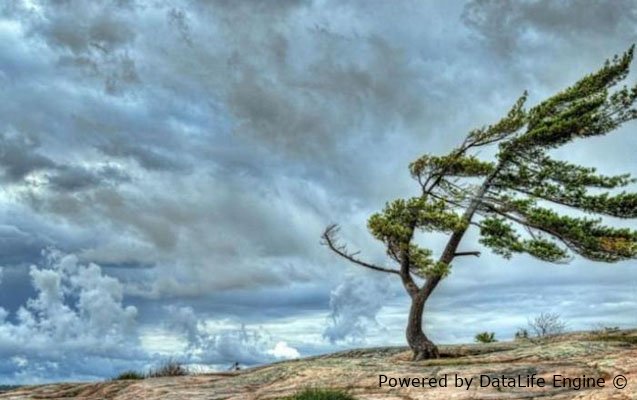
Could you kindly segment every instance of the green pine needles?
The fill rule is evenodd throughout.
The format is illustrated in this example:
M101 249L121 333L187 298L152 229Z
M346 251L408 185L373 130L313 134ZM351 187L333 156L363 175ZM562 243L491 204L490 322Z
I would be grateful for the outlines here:
M499 122L471 131L459 146L444 156L424 155L409 165L410 172L422 191L418 197L390 201L383 210L369 217L368 226L370 233L385 245L387 254L397 267L382 267L362 261L337 240L337 225L328 226L323 235L324 243L341 256L361 266L399 275L413 302L410 317L417 326L408 326L408 341L414 350L415 358L437 355L427 338L419 333L421 319L414 314L422 312L424 303L441 279L448 275L453 261L457 256L480 255L478 251L457 251L465 233L471 226L479 230L481 244L507 259L522 252L546 262L565 263L577 255L593 261L614 262L637 258L637 231L609 226L603 216L628 219L637 217L637 193L620 191L636 181L628 174L608 176L597 173L596 169L553 158L550 151L579 139L604 135L615 130L624 123L637 118L637 88L619 85L627 77L634 52L634 46L620 56L616 56L596 72L586 76L572 86L529 109L525 108L527 93L523 94ZM415 242L415 233L420 232L439 232L449 235L447 245L436 259L432 250ZM492 160L479 159L475 152L487 146L497 146L497 153ZM415 277L423 278L424 282L419 284Z

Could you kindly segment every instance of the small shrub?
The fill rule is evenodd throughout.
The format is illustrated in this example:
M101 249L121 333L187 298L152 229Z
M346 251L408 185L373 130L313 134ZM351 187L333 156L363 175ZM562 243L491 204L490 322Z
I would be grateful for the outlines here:
M517 330L514 337L515 340L521 340L528 339L529 337L529 333L527 329L521 328Z
M183 376L188 375L188 371L180 362L173 360L169 360L159 367L159 368L151 370L148 374L148 377L156 378L157 377Z
M530 330L539 338L545 338L563 333L566 327L566 323L561 318L559 314L555 313L541 313L533 319L528 322Z
M495 338L495 333L493 332L483 332L476 334L475 339L476 342L481 343L489 343L498 342Z
M129 370L131 371L126 371L113 378L113 380L140 380L145 379L145 375L141 373L135 371Z
M592 329L590 333L593 335L607 335L620 332L620 328L617 326L609 326L605 325L602 323L597 323L592 326Z
M290 397L285 398L284 400L355 400L355 398L345 392L340 390L328 389L306 389Z

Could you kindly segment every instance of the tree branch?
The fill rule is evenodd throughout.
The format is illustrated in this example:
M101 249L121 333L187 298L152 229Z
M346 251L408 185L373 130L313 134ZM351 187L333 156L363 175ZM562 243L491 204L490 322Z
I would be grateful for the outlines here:
M399 274L401 277L404 286L409 295L413 298L416 296L419 290L418 285L415 283L410 271L411 263L409 255L409 252L401 251L399 258L401 267ZM413 235L413 227L412 229L412 237Z
M478 210L482 202L482 200L492 181L504 166L500 163L487 177L477 192L472 199L470 204L464 211L463 218L467 223L471 222L474 215ZM438 261L448 265L453 259L457 249L469 225L463 229L457 230L452 233ZM420 290L420 294L426 300L431 294L443 277L439 275L429 278L424 286Z
M463 256L473 256L480 257L481 253L480 251L468 251L466 252L458 252L454 253L454 257Z
M400 271L381 267L362 261L355 257L359 252L349 253L345 245L339 245L336 236L339 229L338 225L334 224L328 226L322 234L323 244L328 246L331 250L340 256L357 265L381 272L392 273L400 275Z
M577 254L581 254L577 247L575 243L572 242L559 233L541 226L539 225L533 224L523 219L521 219L511 215L509 212L499 210L495 207L487 203L484 203L487 207L486 211L495 213L503 217L528 229L534 229L542 233L542 232L547 234L563 243L566 247L572 251ZM524 218L523 214L521 218Z

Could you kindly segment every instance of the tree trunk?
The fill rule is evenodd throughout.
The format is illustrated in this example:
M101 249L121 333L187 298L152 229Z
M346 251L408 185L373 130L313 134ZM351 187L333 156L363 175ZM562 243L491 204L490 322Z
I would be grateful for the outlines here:
M410 266L408 260L401 265L401 274L406 290L410 294L412 301L406 333L407 341L413 352L413 360L416 361L426 359L439 357L439 351L432 341L429 340L423 332L422 321L425 303L431 294L435 289L443 277L441 276L432 276L428 278L424 286L419 290L413 290L411 279L407 279L409 275ZM487 191L492 181L501 169L503 165L499 164L496 168L485 180L481 186L470 204L463 214L463 219L468 223L463 229L454 231L450 237L440 258L439 262L449 265L453 260L459 245L469 225L468 225L479 206L481 200Z
M422 320L426 298L421 293L412 298L412 302L409 314L409 318L406 333L407 341L413 352L413 356L412 360L415 361L432 358L438 358L439 354L438 350L434 343L427 338L423 331Z

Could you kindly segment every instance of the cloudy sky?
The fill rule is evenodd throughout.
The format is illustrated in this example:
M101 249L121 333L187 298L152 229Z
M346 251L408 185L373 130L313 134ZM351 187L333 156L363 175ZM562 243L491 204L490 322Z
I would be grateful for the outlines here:
M234 361L247 365L364 346L403 344L408 299L393 277L361 270L336 258L320 245L321 230L332 221L342 224L342 236L369 260L384 264L383 248L365 230L366 217L389 201L418 191L406 168L419 154L449 151L471 129L496 121L526 88L531 105L601 66L605 59L637 42L637 1L390 1L294 0L11 0L0 4L0 273L0 384L102 379L127 369L145 369L170 356L200 368L227 369ZM539 312L559 312L571 329L590 329L595 323L637 327L637 263L603 265L576 259L568 265L548 265L520 255L507 262L484 251L482 258L461 259L428 304L427 331L434 340L448 343L470 341L476 332L489 330L505 340ZM637 172L637 123L631 123L608 136L572 144L555 154L609 173ZM475 250L476 234L470 233L462 246ZM443 237L422 239L438 250Z

